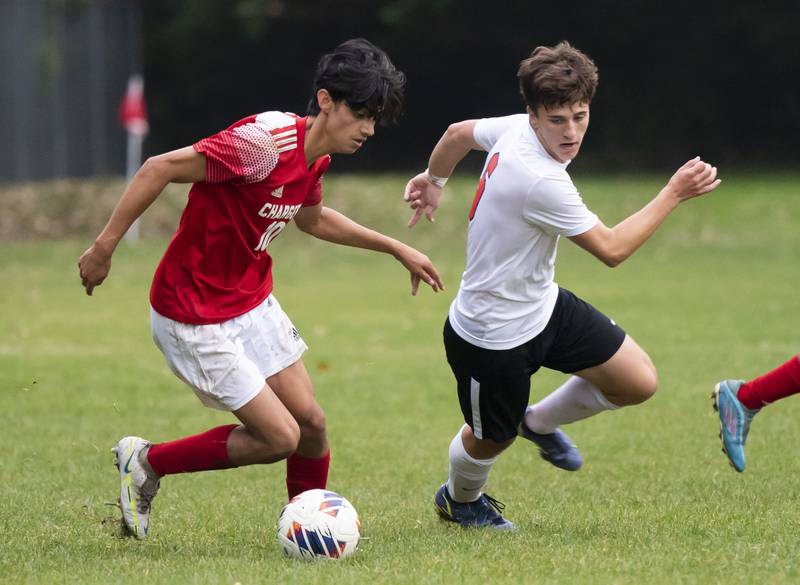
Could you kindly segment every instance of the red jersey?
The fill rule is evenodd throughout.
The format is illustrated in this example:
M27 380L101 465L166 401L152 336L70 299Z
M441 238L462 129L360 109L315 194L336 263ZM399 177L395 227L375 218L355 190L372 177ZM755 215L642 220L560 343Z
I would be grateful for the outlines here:
M150 302L157 312L176 321L193 324L207 324L221 322L245 313L263 302L272 291L272 259L267 250L269 244L302 207L320 204L322 197L322 177L330 162L330 156L319 158L309 169L304 153L306 118L279 112L265 112L239 121L228 128L192 146L207 158L206 181L193 184L177 230L156 271L150 294Z

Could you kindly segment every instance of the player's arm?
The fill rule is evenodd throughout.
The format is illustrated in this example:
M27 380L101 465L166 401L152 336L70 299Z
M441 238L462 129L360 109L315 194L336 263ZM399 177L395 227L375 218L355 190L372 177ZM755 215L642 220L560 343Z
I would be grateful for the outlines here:
M444 185L459 162L472 150L484 150L474 139L474 129L479 120L467 120L450 125L433 149L427 170L411 179L406 186L404 193L404 200L409 202L414 212L408 223L408 227L413 227L424 214L429 221L434 221L433 215L438 207Z
M657 196L644 207L612 228L607 227L600 221L587 232L568 238L572 241L589 252L609 266L616 266L632 255L644 242L648 240L672 211L682 202L709 192L716 188L722 182L717 177L717 169L696 157L689 161L678 170Z
M119 242L133 223L152 203L161 193L169 182L184 183L205 181L206 175L206 157L191 147L186 147L147 159L130 182L117 204L104 228L93 243L81 256L78 262L81 279L87 294L91 295L94 288L102 283L110 271L112 255Z
M317 204L317 205L301 208L294 219L299 229L317 238L338 244L367 249L391 254L409 270L411 277L411 288L412 296L416 294L421 280L428 284L435 292L445 289L438 272L427 256L399 241L362 226L335 210Z

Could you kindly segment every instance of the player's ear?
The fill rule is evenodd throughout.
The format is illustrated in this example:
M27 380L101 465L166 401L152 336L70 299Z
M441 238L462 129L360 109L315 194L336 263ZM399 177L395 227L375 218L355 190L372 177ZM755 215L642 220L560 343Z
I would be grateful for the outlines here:
M532 126L535 130L538 124L538 120L535 112L530 106L526 106L526 110L529 116L530 121Z
M322 88L317 91L316 96L317 102L319 106L321 112L328 114L333 109L334 102L330 94L327 89Z

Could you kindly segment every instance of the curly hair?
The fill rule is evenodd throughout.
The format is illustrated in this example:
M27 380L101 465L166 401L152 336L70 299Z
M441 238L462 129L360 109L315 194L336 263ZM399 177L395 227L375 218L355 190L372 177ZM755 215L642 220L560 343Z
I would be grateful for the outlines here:
M564 40L553 47L539 46L525 59L520 64L517 75L522 96L527 106L535 111L539 105L548 108L577 103L591 103L598 84L598 70L591 58Z

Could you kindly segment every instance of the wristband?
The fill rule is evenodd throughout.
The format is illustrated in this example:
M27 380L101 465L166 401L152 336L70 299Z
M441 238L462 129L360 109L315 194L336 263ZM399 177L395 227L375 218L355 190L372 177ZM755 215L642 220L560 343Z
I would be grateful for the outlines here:
M433 185L439 188L443 188L448 181L448 177L442 177L436 176L430 173L430 171L427 167L424 173L427 180Z

